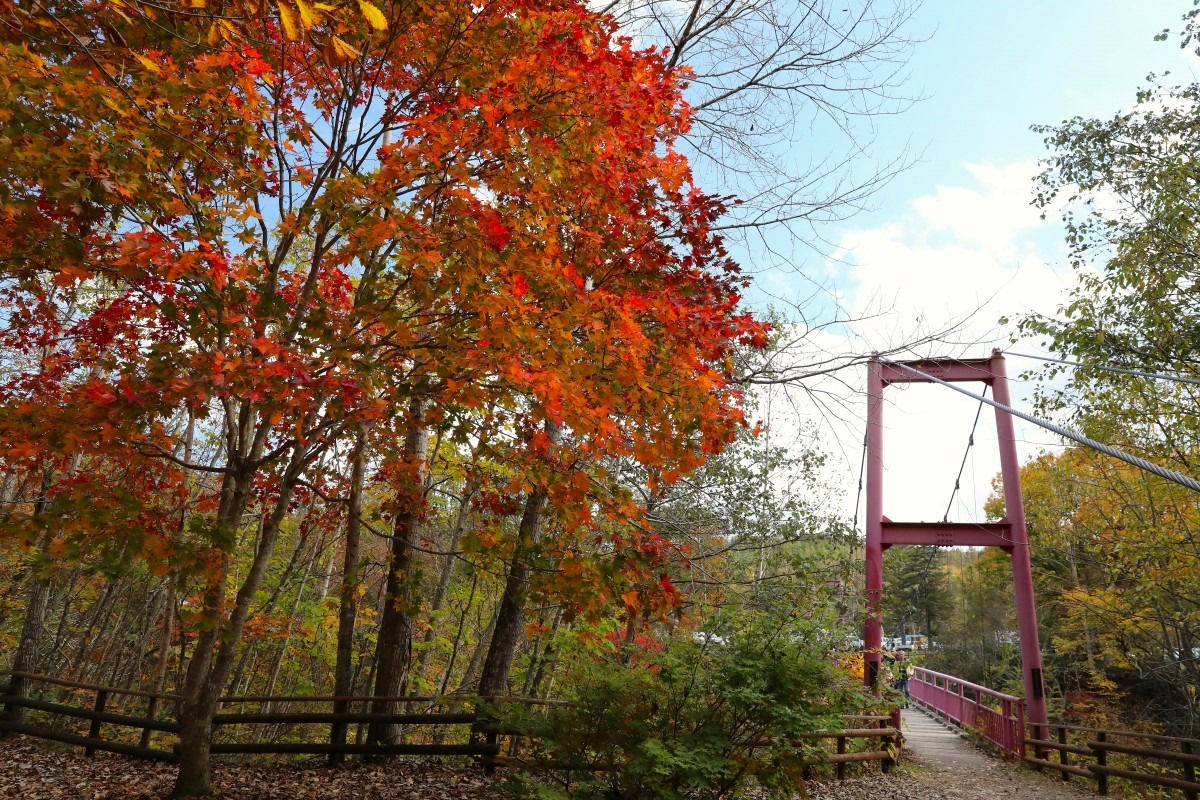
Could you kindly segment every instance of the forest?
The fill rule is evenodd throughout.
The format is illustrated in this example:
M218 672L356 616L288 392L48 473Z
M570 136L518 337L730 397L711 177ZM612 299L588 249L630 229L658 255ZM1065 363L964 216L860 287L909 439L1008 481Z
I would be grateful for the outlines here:
M865 9L844 24L825 14L780 18L774 4L704 5L677 19L667 2L618 3L603 11L569 0L291 2L94 0L41 4L0 0L0 657L13 697L32 697L36 675L172 696L172 707L138 709L178 720L176 798L210 795L214 722L227 696L273 696L264 711L289 709L301 696L371 697L370 712L462 707L513 697L574 710L510 722L539 728L549 760L585 751L618 768L565 785L531 775L530 797L725 797L753 783L783 798L803 783L790 748L745 744L826 729L843 715L887 713L898 698L864 688L856 640L863 627L861 541L835 497L854 488L831 484L822 444L804 419L798 437L771 437L774 389L862 363L870 354L808 358L796 349L814 329L747 302L753 281L730 256L730 239L775 224L793 236L860 203L898 162L855 181L839 156L790 175L768 150L800 136L776 110L807 101L837 122L905 104L891 91L909 5ZM1139 708L1138 725L1194 736L1200 725L1200 573L1195 496L1081 450L1033 460L1023 471L1051 694L1064 717L1114 721ZM1196 87L1156 87L1140 99L1152 112L1049 128L1041 198L1115 191L1146 216L1068 217L1081 286L1061 318L1019 319L1016 329L1071 357L1182 375L1196 372L1194 288ZM888 552L887 629L926 634L925 663L1002 689L1017 680L1005 555L909 548ZM1197 450L1194 387L1080 371L1039 410L1186 472ZM376 721L339 734L359 742L411 742L428 734ZM696 178L697 166L732 165L719 192ZM278 729L262 736L303 738L311 732ZM1148 163L1127 142L1156 149Z

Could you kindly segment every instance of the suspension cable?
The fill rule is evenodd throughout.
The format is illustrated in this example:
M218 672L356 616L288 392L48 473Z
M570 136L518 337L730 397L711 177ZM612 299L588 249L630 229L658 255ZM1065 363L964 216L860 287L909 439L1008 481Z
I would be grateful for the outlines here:
M1194 491L1200 492L1200 482L1180 473L1160 466L1107 445L1075 432L974 393L903 363L894 361L883 357L878 357L879 361L900 368L934 383L941 385L1005 412L1020 419L1048 430L1068 439L1143 469Z
M1146 378L1184 383L1195 385L1200 385L1200 379L1174 374L1157 373L1111 366L1112 365L1079 362L1047 356L1021 353L1010 351L1002 351L1004 354L1029 359L1057 363L1069 366L1086 369L1095 369Z
M953 504L955 497L960 490L960 483L963 472L972 447L974 444L974 437L984 404L981 400L978 407L964 453L947 507L943 517L943 522L948 522L948 516ZM986 384L982 393L986 396L987 388Z
M860 471L858 481L858 490L856 496L856 502L853 527L856 532L857 530L858 519L863 488L863 480L865 469L865 465L867 450L867 435L864 433L861 462L860 463Z

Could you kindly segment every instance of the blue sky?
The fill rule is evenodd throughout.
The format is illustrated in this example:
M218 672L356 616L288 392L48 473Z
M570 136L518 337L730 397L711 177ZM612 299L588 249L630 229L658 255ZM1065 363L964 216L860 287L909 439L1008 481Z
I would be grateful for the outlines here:
M1008 331L996 321L1026 313L1054 313L1074 280L1066 261L1058 219L1041 220L1029 203L1038 160L1048 154L1031 124L1056 124L1073 116L1108 117L1132 105L1149 72L1171 72L1168 84L1194 81L1200 59L1179 48L1176 34L1164 43L1152 39L1164 27L1177 31L1191 0L1022 0L1003 3L926 0L908 31L927 40L916 45L910 63L909 91L925 97L905 114L881 121L876 149L882 158L909 145L922 158L875 196L873 208L827 230L833 257L809 256L803 270L835 286L849 315L873 314L874 319L813 337L811 345L824 345L829 352L868 352L897 344L956 320L963 326L958 342L922 347L919 355L986 356L993 347L1009 347ZM897 520L940 520L953 486L977 404L936 385L889 389L885 414L885 514ZM833 451L833 481L849 488L844 506L852 512L865 413L861 369L842 375L849 385L829 389L844 400L818 412L802 404L802 416L820 416L824 447ZM992 411L986 408L951 521L979 520L998 466ZM1022 459L1060 446L1055 437L1029 425L1018 425ZM804 295L812 288L794 276L779 273L765 277L765 285L778 294ZM1012 388L1016 404L1027 411L1034 384L1017 380ZM1031 362L1009 359L1010 376L1032 367Z
M1109 116L1129 104L1148 73L1170 71L1179 81L1189 79L1191 58L1179 49L1176 36L1165 42L1154 42L1152 37L1166 26L1178 31L1180 17L1192 4L1186 0L1015 0L1001 3L972 0L925 0L910 29L915 36L930 38L916 47L910 64L912 92L927 96L904 116L886 122L880 144L883 149L901 147L907 140L924 152L923 161L880 192L878 217L902 213L907 203L940 183L964 180L963 163L1006 163L1043 156L1040 137L1028 129L1035 123L1054 124L1073 116Z

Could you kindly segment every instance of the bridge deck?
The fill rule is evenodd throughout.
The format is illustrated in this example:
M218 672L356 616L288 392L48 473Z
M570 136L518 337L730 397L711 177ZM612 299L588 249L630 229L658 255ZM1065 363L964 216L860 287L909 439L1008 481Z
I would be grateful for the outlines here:
M916 708L915 704L903 710L901 727L905 740L905 748L920 760L933 765L956 768L962 768L964 772L983 770L989 762L989 758L969 745L957 732L949 729L929 715Z

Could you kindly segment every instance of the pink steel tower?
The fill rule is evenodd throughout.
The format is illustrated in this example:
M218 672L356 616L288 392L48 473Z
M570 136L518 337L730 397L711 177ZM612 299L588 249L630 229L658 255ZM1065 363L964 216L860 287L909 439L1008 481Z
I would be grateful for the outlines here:
M997 408L996 417L1006 517L995 523L899 523L884 517L882 501L883 388L890 384L928 382L927 375L949 382L978 381L991 385L996 402L1011 406L1003 355L996 349L990 358L969 360L935 359L899 362L870 361L868 366L867 489L866 514L866 574L867 614L864 637L865 661L864 680L873 688L877 682L882 642L880 603L883 585L882 551L893 545L974 546L999 546L1011 555L1028 720L1035 728L1035 738L1043 738L1041 727L1048 723L1031 567L1012 417ZM904 367L920 371L921 376Z

